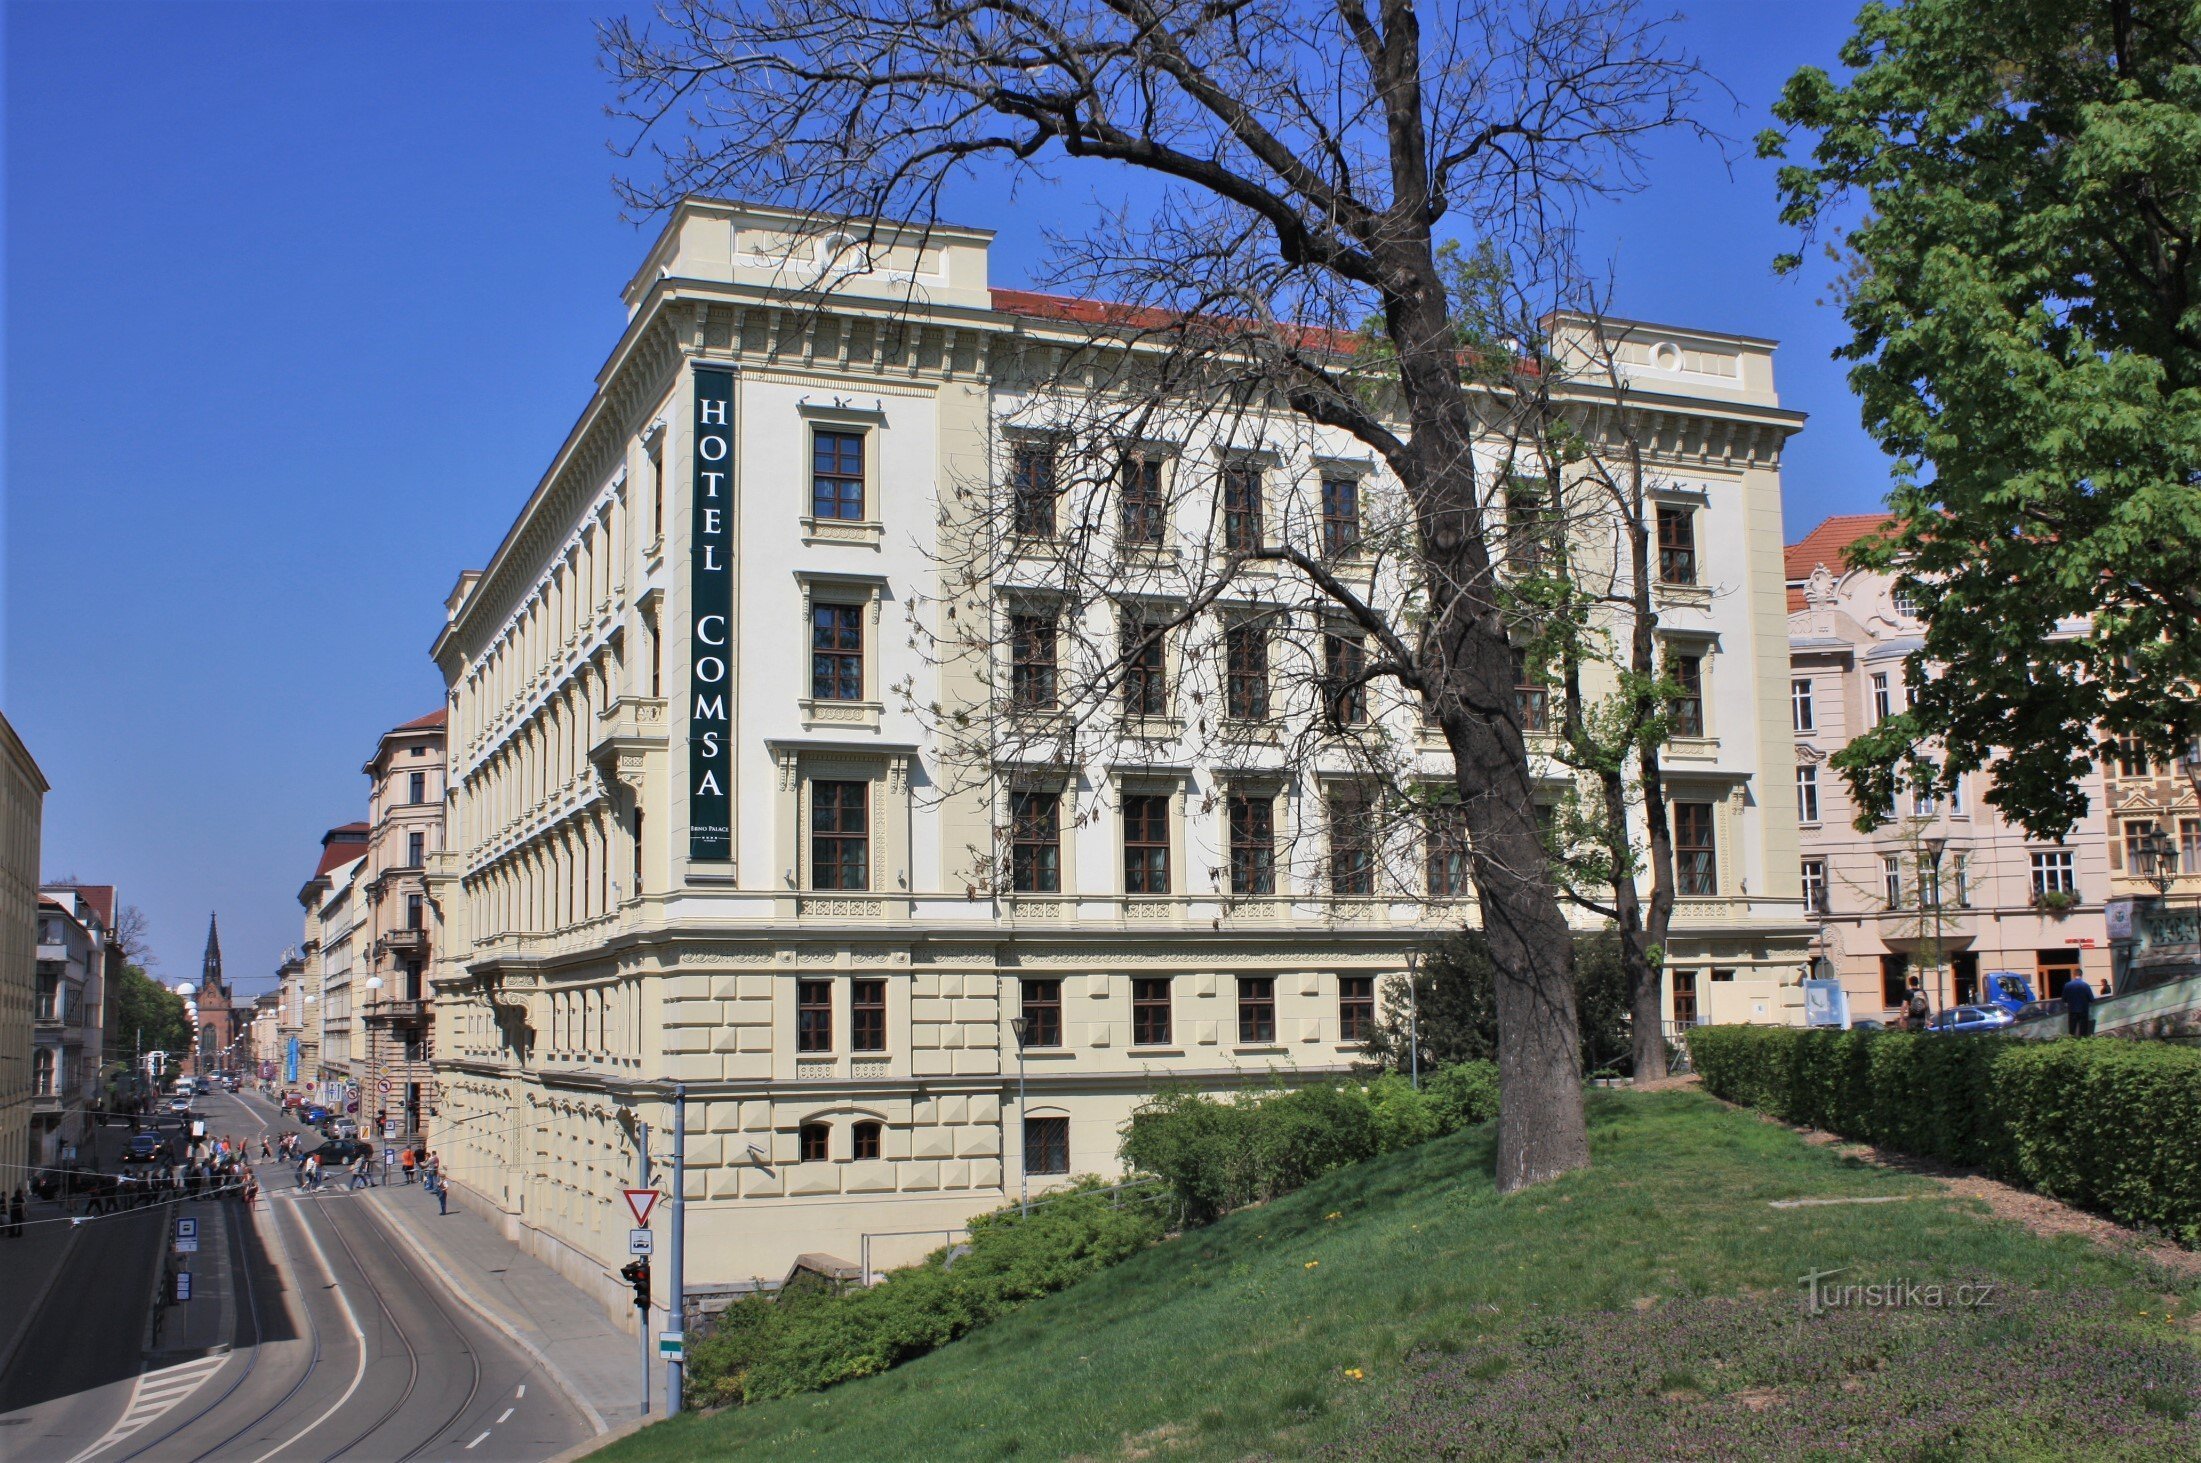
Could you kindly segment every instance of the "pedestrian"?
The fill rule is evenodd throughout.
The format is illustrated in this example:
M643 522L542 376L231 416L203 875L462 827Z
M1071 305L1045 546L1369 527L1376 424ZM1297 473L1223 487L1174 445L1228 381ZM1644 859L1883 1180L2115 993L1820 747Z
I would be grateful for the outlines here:
M351 1168L350 1190L356 1191L368 1186L370 1177L369 1156L363 1152L355 1160Z
M26 1198L24 1188L19 1184L9 1201L7 1230L9 1238L20 1238L23 1234L26 1204Z
M264 1131L260 1138L260 1150L263 1161L268 1161L271 1157L270 1146L266 1135Z
M2082 975L2074 974L2062 985L2061 996L2067 1012L2067 1034L2074 1037L2092 1036L2095 1029L2092 1007L2096 998L2094 990Z
M322 1179L322 1162L317 1152L307 1156L306 1169L307 1178L306 1187L309 1192L317 1191Z
M1908 982L1908 990L1903 1009L1904 1028L1909 1031L1920 1032L1926 1031L1930 1014L1930 1004L1919 977L1913 975Z
M417 1162L417 1155L412 1147L408 1146L401 1152L400 1163L404 1183L410 1185L414 1180L414 1175Z

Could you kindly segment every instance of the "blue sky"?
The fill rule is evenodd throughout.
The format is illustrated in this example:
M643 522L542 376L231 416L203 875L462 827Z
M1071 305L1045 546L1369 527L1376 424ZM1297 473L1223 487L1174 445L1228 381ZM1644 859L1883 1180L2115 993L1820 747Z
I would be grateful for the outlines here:
M440 681L426 654L455 574L485 561L579 410L623 319L617 296L649 234L620 218L591 19L604 5L15 5L5 8L5 708L54 785L46 802L44 872L112 883L149 914L165 978L195 975L209 910L219 910L230 977L261 989L300 928L296 899L325 827L365 815L363 764L381 731L439 705ZM1785 464L1790 539L1830 513L1874 508L1888 476L1829 352L1841 334L1814 281L1774 280L1768 261L1791 242L1775 220L1770 168L1677 138L1658 153L1652 190L1596 215L1597 246L1618 262L1622 314L1779 338L1783 400L1813 415ZM1831 64L1851 11L1845 4L1701 2L1686 8L1685 37L1743 104L1708 120L1744 140L1796 65ZM1022 284L1041 258L1036 199L1005 208L973 185L960 220L998 227L994 283ZM1049 190L1057 224L1107 179Z

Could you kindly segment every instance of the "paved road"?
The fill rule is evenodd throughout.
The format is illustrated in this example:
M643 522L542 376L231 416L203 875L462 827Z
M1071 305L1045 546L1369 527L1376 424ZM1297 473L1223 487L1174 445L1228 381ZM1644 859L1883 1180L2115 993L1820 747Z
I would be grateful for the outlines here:
M248 1221L235 1205L224 1237L235 1304L231 1338L194 1353L161 1355L146 1374L121 1383L86 1372L84 1390L31 1410L21 1423L0 1429L0 1454L65 1463L126 1463L130 1460L396 1460L413 1458L522 1463L551 1457L592 1435L582 1415L526 1355L442 1293L356 1197L332 1187L310 1196L291 1188L286 1167L261 1166L267 1197ZM263 1128L279 1134L287 1121L260 1099L203 1099L211 1133L256 1139Z

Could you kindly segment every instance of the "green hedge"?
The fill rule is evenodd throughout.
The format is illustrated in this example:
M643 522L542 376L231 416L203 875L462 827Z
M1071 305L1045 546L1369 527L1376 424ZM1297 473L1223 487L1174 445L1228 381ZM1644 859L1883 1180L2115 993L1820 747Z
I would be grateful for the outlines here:
M1160 1239L1164 1228L1158 1203L1134 1193L1119 1196L1094 1191L1102 1181L1091 1178L1020 1215L1013 1207L972 1220L967 1252L938 1251L919 1266L894 1272L875 1286L838 1293L824 1286L743 1298L722 1314L711 1334L690 1348L686 1393L698 1405L754 1402L810 1391L881 1371L945 1344L1029 1300L1065 1288Z
M1318 1084L1217 1099L1189 1091L1167 1091L1135 1111L1120 1150L1128 1167L1164 1179L1176 1201L1177 1217L1186 1224L1204 1224L1236 1208L1296 1190L1324 1173L1494 1117L1497 1112L1497 1069L1488 1062L1467 1062L1440 1070L1417 1092L1406 1078L1389 1073L1364 1083Z
M1709 1092L1784 1119L1909 1153L1972 1166L2131 1225L2158 1229L2190 1245L2201 1244L2201 1049L2110 1038L2040 1041L1998 1037L1731 1026L1699 1028L1688 1035L1691 1058Z

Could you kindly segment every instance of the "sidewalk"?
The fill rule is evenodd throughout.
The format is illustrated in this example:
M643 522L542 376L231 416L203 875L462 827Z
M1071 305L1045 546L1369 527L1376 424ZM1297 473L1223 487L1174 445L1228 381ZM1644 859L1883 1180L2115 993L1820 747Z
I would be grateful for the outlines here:
M457 1206L439 1217L434 1200L416 1184L373 1187L361 1193L384 1223L467 1301L537 1356L606 1431L635 1421L639 1416L638 1344L634 1336L616 1328L597 1304L561 1275L507 1241L484 1219ZM653 1378L653 1416L662 1415L662 1369Z

